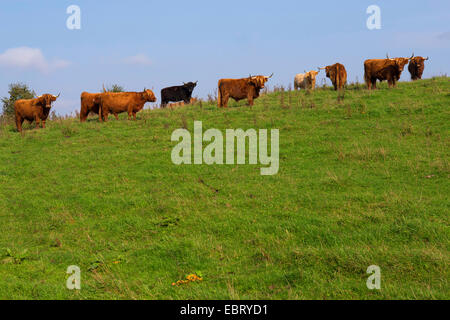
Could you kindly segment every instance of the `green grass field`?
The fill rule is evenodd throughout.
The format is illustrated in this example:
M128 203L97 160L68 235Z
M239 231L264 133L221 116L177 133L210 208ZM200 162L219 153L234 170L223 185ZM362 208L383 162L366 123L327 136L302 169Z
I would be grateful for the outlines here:
M48 121L47 129L31 130L29 125L21 136L10 123L0 128L0 298L5 299L450 299L449 184L450 78L440 77L412 83L406 81L391 91L385 85L373 93L351 85L343 101L337 102L337 93L327 88L311 92L276 92L259 97L252 108L233 101L227 111L209 103L170 110L147 110L138 114L138 121L127 121L126 116L100 124L95 116L82 125L75 119ZM170 152L176 143L170 141L173 130L186 126L192 131L194 119L203 121L203 129L280 129L280 170L276 176L260 176L260 165L173 165ZM68 291L66 268L74 264L81 268L81 290ZM368 290L366 268L377 264L381 269L381 290ZM203 281L177 285L172 284L195 272Z

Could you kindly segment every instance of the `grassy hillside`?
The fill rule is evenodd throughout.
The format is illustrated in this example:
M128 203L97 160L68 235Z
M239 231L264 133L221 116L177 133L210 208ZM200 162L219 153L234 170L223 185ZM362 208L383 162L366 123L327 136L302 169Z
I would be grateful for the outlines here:
M0 127L0 298L69 299L355 299L411 298L449 299L449 166L450 80L446 76L412 83L400 83L395 91L386 88L370 93L355 86L347 90L344 101L338 102L336 92L325 88L309 94L304 92L275 92L259 98L253 108L232 102L228 111L206 104L171 110L153 110L140 113L136 122L122 119L100 125L95 117L83 125L73 119L49 122L47 130L25 130L23 136L16 132L11 124ZM202 120L204 129L276 128L280 129L280 172L273 176L260 176L260 165L208 165L175 166L171 161L171 150L176 143L170 141L173 130L185 126L192 131L194 120ZM82 290L66 290L66 269L70 264L81 267ZM371 265L381 266L381 290L368 291L366 268ZM202 277L203 281L172 286L193 272Z

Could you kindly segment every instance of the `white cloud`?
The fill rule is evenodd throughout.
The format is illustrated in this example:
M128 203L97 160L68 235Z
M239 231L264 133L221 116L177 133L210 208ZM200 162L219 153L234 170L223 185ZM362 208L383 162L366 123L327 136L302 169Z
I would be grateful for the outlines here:
M124 63L129 64L138 65L149 66L153 63L152 62L145 54L136 54L138 55L131 56L124 59Z
M15 68L26 69L34 69L39 71L43 73L47 73L56 69L64 68L71 64L69 61L59 59L51 61L48 61L44 56L42 52L39 48L21 47L16 48L11 48L0 54L0 66Z

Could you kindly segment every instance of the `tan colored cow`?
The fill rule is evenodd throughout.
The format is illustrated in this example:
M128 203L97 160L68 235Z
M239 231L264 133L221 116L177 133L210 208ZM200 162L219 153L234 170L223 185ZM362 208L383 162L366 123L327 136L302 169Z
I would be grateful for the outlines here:
M294 89L297 90L301 88L302 89L309 89L313 90L315 89L316 81L316 77L319 73L316 71L311 71L301 74L297 74L294 79Z

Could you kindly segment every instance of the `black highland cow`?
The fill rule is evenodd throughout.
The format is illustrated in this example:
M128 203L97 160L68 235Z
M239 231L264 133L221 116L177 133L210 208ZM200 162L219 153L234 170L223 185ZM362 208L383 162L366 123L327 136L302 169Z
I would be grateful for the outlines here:
M193 91L196 86L198 82L191 82L185 83L181 86L174 86L165 88L161 90L161 107L164 108L169 102L173 102L184 101L185 105L190 103Z

